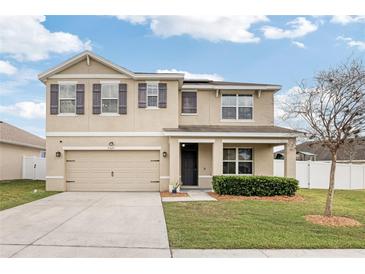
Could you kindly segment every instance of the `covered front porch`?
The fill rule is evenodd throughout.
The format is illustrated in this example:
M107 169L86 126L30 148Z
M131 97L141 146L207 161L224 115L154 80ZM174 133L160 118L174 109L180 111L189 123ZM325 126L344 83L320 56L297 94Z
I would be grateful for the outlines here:
M217 136L208 138L198 137L193 138L185 136L169 136L169 159L170 185L179 182L185 187L200 188L206 189L211 187L212 177L216 175L262 175L271 176L274 174L273 159L273 150L275 146L284 146L285 160L285 169L284 176L289 177L295 177L295 159L296 155L295 146L295 138L273 138L257 137L253 138L243 137L223 137Z

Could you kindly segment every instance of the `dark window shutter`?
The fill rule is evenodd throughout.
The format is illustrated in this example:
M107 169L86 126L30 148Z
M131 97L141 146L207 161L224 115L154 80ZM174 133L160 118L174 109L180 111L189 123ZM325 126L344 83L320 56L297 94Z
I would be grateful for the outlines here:
M197 93L195 92L182 92L182 113L197 113Z
M101 112L101 84L93 84L93 114L100 114Z
M119 114L127 114L127 84L119 84Z
M58 114L58 107L59 89L59 85L57 84L51 84L50 87L50 114L54 115Z
M83 84L77 84L76 87L76 114L84 114L84 95L85 85Z
M146 100L147 84L145 83L139 83L138 86L138 107L141 108L146 108Z
M159 108L166 108L167 106L167 84L165 83L159 83L158 87L159 97L159 104L158 102Z

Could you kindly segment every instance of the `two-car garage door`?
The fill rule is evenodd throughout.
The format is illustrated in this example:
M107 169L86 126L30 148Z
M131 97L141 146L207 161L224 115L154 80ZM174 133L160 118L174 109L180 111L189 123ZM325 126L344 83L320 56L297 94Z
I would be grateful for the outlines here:
M159 151L134 151L127 150L123 151L68 151L66 162L66 182L68 191L159 191Z

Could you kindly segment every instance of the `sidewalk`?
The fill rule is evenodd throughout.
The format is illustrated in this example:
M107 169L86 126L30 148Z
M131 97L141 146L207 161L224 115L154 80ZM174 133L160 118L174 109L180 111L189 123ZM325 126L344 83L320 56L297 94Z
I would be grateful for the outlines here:
M177 258L365 258L365 249L172 249L172 257Z
M162 202L183 202L202 201L216 201L216 199L210 196L206 191L200 190L196 189L198 190L187 190L182 192L186 192L188 195L188 197L164 197L162 198Z

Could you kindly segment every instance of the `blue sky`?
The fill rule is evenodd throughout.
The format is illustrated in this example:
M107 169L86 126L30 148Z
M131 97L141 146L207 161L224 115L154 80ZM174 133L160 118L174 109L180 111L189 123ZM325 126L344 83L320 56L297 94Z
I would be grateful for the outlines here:
M280 84L284 87L276 96L282 99L284 94L297 85L300 80L309 78L317 71L339 63L350 56L365 58L365 17L359 16L322 17L302 16L235 16L227 17L211 16L207 17L159 16L63 16L23 17L0 17L0 119L44 137L44 106L45 90L43 84L37 80L37 74L59 63L83 50L88 49L122 66L134 71L154 72L158 70L175 70L189 72L190 78L197 74L209 74L203 76L230 81L241 81Z

